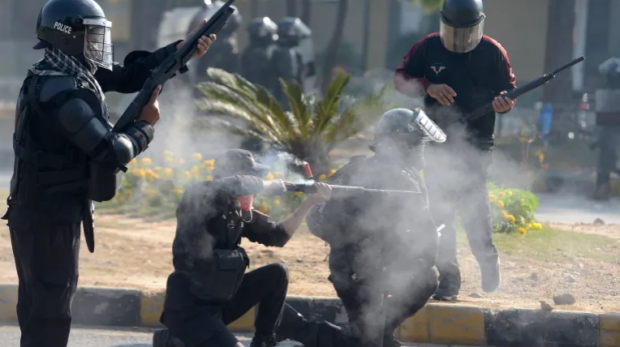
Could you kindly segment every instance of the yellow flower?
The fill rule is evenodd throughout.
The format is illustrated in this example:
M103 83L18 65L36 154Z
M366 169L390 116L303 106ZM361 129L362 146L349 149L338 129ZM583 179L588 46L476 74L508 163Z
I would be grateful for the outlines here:
M215 160L214 159L211 159L203 161L203 166L208 169L210 168L213 169L215 162Z
M512 196L513 194L513 192L509 190L507 191L506 192L507 196Z
M533 222L528 225L528 229L536 230L540 230L542 229L542 225L541 224L536 222Z
M141 178L145 178L146 174L146 171L143 169L138 168L134 168L131 172L132 172L132 174Z
M197 161L203 160L202 159L203 157L201 153L193 153L192 156L193 159Z
M150 182L160 177L159 176L159 175L154 172L150 169L146 171L146 178L147 182Z
M498 195L502 197L505 197L506 195L506 193L502 192L498 192Z
M195 177L198 177L200 172L198 167L196 166L194 166L190 171L191 175Z
M129 165L133 165L137 164L137 159L135 158L131 160L129 164Z
M527 230L524 228L520 228L519 227L518 232L523 235L527 234Z
M209 175L210 176L206 176L206 180L208 181L212 181L213 179L213 177Z
M277 179L282 179L283 177L283 173L279 171L275 171L274 173L274 177Z
M188 181L191 177L191 173L189 171L185 171L184 173L187 180L188 178Z
M295 192L294 195L297 196L302 196L303 194L303 192Z
M266 176L266 180L274 180L274 176L270 171Z
M274 205L279 206L280 204L280 203L279 199L275 199L277 200L274 200Z
M158 166L154 168L154 171L157 172L161 171L162 168L159 166Z
M179 164L183 164L186 162L182 159L179 159Z
M170 168L166 168L163 173L164 177L168 178L172 177L173 173L173 170Z
M332 174L336 173L336 170L335 169L331 169L329 173L329 176L334 175Z
M503 216L508 223L515 223L516 219L513 215L504 214Z
M505 205L503 201L499 200L498 199L497 204L500 208L504 208Z
M321 181L325 179L326 177L326 175L325 174L321 174L319 177L319 181Z
M141 164L146 166L150 166L152 164L152 160L149 158L142 158L141 160Z
M164 161L167 165L171 166L175 166L175 161L174 159L170 157L166 157Z
M263 213L266 213L268 211L268 207L266 203L262 202L259 205L259 211Z
M170 157L174 156L174 153L172 151L166 150L163 152L165 157Z
M496 199L498 198L494 195L493 194L489 194L489 200L492 201L498 200Z
M131 190L125 190L124 193L125 196L127 196L131 194Z
M179 188L175 188L173 192L176 194L183 194L184 192L184 190Z

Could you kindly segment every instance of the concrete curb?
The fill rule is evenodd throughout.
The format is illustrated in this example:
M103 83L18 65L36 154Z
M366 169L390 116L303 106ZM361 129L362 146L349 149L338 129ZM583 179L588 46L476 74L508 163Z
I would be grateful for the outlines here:
M620 314L598 314L563 311L544 312L539 310L513 309L500 311L478 307L449 304L428 304L424 309L401 325L397 332L398 338L404 342L470 345L479 346L523 346L536 347L551 346L574 347L607 347L620 346ZM74 323L79 324L103 326L131 326L158 327L165 293L151 294L132 289L88 287L79 287L73 303ZM290 296L286 301L302 314L310 319L324 319L340 325L347 321L347 316L339 299L330 298ZM0 285L0 321L16 322L17 285ZM250 332L254 330L253 324L257 309L253 309L228 327L235 332Z

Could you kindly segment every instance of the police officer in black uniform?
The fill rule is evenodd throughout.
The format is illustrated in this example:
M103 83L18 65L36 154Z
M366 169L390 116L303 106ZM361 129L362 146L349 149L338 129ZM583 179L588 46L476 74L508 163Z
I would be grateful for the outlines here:
M272 75L272 81L274 96L282 106L288 107L288 99L283 90L279 81L281 79L288 83L296 82L303 87L304 83L304 69L303 58L298 48L301 40L309 35L309 28L298 18L286 17L278 22L278 35L277 46L272 55L270 71Z
M596 189L593 198L597 200L608 200L611 195L611 183L610 181L612 172L619 173L620 171L617 166L618 156L618 152L620 144L620 58L612 57L599 66L599 71L605 78L604 88L598 89L595 94L596 119L596 123L599 128L597 146L599 150L598 157L596 185Z
M94 251L92 201L112 200L118 183L116 174L147 148L154 136L154 125L160 117L157 101L159 87L137 121L122 133L111 132L104 92L134 93L141 88L151 70L177 49L181 40L154 52L132 52L126 57L124 67L112 61L111 26L99 5L94 0L50 0L41 10L36 24L37 36L40 41L34 48L45 49L45 57L31 68L22 86L17 104L14 143L15 161L7 212L3 219L8 220L19 283L17 310L22 347L67 347L71 321L70 304L78 283L78 260L80 240L80 225L83 221L86 242L90 251ZM201 38L198 55L203 55L212 40Z
M508 113L515 103L501 95L516 88L514 75L506 51L498 42L482 34L485 18L482 0L446 0L441 11L440 32L428 35L411 48L396 72L395 81L397 89L403 94L413 97L425 96L425 110L448 134L448 143L440 146L430 146L429 151L433 159L425 169L433 216L438 223L447 225L443 231L437 265L440 275L440 286L435 298L442 300L455 300L461 285L460 271L456 256L456 240L455 217L458 210L463 227L467 233L472 250L481 268L483 291L494 292L500 285L499 255L492 239L492 229L487 187L488 169L492 161L496 113ZM495 110L474 121L463 120L462 116L490 102Z
M250 151L237 149L227 151L215 163L214 181L199 183L187 188L177 210L177 229L173 245L173 263L175 270L168 278L164 310L161 321L169 330L159 330L154 335L154 347L171 347L175 346L194 347L231 347L242 346L225 326L242 316L258 303L258 313L255 323L256 332L251 347L272 347L276 345L275 332L281 320L288 284L288 271L282 263L273 263L245 273L245 269L249 266L248 256L240 245L242 237L271 247L283 247L298 229L310 208L316 203L327 201L331 194L331 187L322 183L317 183L319 193L309 196L290 217L279 223L252 208L253 196L260 193L273 194L283 193L285 189L282 180L264 181L260 178L267 173L269 167L256 163Z
M311 211L306 220L311 232L330 244L329 264L331 281L347 312L350 324L344 332L349 338L346 346L401 346L392 336L396 328L425 305L437 288L437 275L434 268L439 236L429 210L426 188L419 171L424 165L423 153L424 141L445 142L445 135L421 110L395 109L384 113L375 129L375 137L370 147L376 153L370 157L357 157L329 178L329 183L373 188L417 191L420 195L404 198L400 196L363 196L335 197L323 204L317 204ZM339 345L325 341L320 346L335 347ZM333 336L338 336L325 327L324 332Z
M253 19L248 26L249 40L249 45L243 53L241 58L242 76L251 82L262 86L271 91L273 86L271 85L273 81L270 74L270 65L271 57L275 48L275 44L278 37L278 26L268 17Z
M239 57L237 36L236 33L240 27L242 21L242 17L235 6L231 6L235 11L218 33L218 40L214 42L210 49L209 57L206 59L199 59L195 61L195 84L209 80L206 72L209 67L222 69L230 73L239 73ZM218 1L204 0L204 6L195 16L192 20L188 29L188 33L194 31L205 19L207 20L214 15L216 11L224 5L224 2Z

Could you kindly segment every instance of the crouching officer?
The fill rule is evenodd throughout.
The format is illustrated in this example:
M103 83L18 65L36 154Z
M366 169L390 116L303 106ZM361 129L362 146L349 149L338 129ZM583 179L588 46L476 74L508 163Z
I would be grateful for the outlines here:
M331 273L329 277L347 312L349 325L345 332L350 338L348 346L401 346L393 337L394 330L407 319L423 307L437 288L437 275L434 267L438 248L439 236L430 213L425 185L419 173L424 164L422 155L425 141L442 142L446 140L445 134L420 110L395 109L385 113L375 127L375 137L370 147L376 153L370 157L357 157L329 178L329 183L383 189L418 191L419 195L406 198L395 196L339 197L313 207L307 218L307 223L312 233L324 240L330 245L329 265Z
M332 190L327 184L317 183L319 193L309 196L290 217L279 223L252 208L254 195L259 193L274 194L283 193L285 189L282 180L264 181L260 178L267 173L268 167L255 162L250 152L237 149L227 151L215 164L214 181L195 184L187 189L177 210L177 230L173 245L173 263L175 270L168 278L165 302L161 321L168 329L155 332L153 340L154 347L230 347L243 346L225 326L241 317L253 307L259 305L255 325L256 331L251 347L272 347L276 345L275 332L281 320L288 284L288 271L282 263L273 263L246 273L245 269L249 266L248 256L240 245L242 236L267 246L283 247L298 229L313 204L329 200Z
M375 128L375 138L370 147L376 154L371 157L357 157L329 178L330 183L381 189L397 189L421 192L418 196L407 198L386 195L381 197L339 197L313 207L306 220L312 233L330 244L329 265L331 273L329 277L347 312L349 324L345 332L348 346L401 346L393 337L394 330L407 319L423 307L437 288L437 275L434 268L439 240L439 236L429 211L425 185L419 173L424 163L422 155L425 141L445 142L446 136L421 110L394 109L385 113ZM324 326L323 331L337 341L343 338Z
M7 212L3 218L8 220L19 283L17 314L22 335L20 346L25 347L67 347L71 321L70 304L78 283L78 260L80 240L80 224L84 222L85 238L90 251L94 251L92 201L105 201L114 198L117 182L116 173L125 169L125 165L147 148L154 136L154 125L160 117L157 98L160 89L156 90L137 121L122 133L111 132L104 93L110 91L125 93L137 92L143 85L151 70L176 50L183 42L177 42L154 52L132 52L125 58L125 67L112 61L111 24L98 4L92 0L51 0L41 9L36 26L37 36L40 41L34 48L45 49L45 57L31 68L21 89L16 109L16 122L13 140L15 160ZM204 54L211 41L204 37L199 44L199 55Z

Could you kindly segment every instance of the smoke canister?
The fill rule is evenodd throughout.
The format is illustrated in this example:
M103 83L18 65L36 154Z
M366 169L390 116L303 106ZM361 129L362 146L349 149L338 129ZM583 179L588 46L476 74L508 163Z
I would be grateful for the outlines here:
M313 176L310 165L309 163L305 162L304 167L306 175L308 179L312 179L313 177Z

